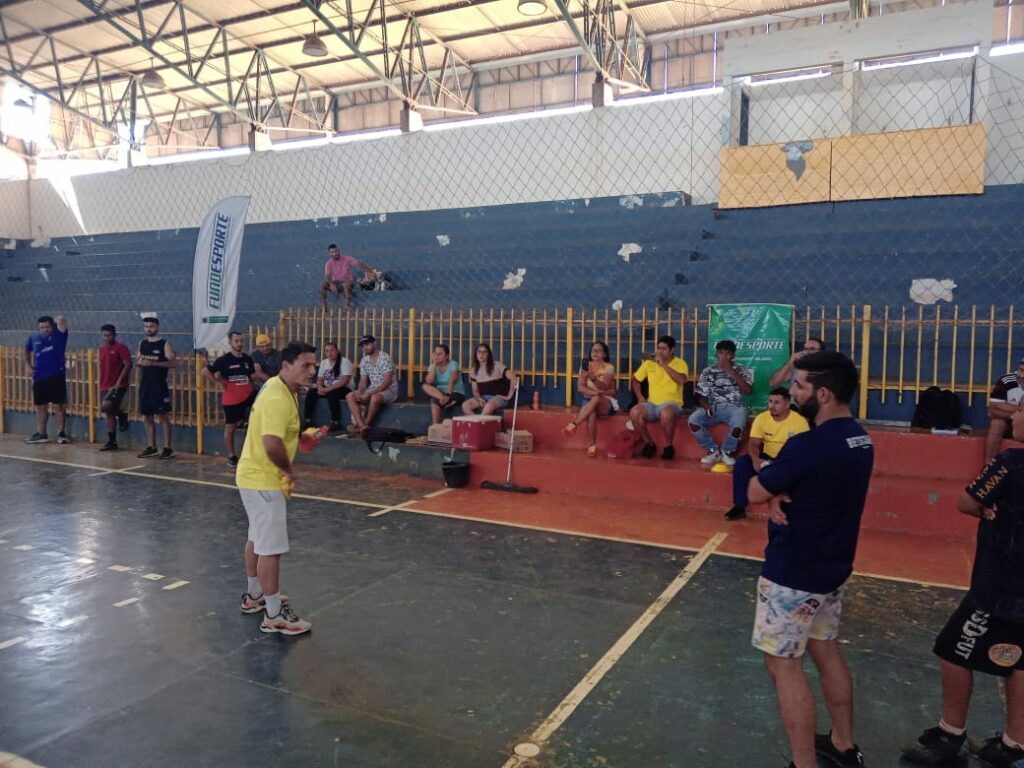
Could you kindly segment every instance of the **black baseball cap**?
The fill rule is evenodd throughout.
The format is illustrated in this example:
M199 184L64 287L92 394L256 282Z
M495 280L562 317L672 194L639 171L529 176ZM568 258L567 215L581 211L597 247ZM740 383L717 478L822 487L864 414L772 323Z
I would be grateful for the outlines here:
M373 335L368 334L361 337L358 342L358 346L362 347L364 345L370 343L374 343L377 341Z

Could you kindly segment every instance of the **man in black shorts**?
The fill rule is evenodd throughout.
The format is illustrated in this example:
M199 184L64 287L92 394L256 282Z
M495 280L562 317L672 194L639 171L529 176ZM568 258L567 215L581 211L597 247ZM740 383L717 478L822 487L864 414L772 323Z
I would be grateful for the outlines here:
M943 696L942 714L939 723L902 749L905 760L919 764L952 764L967 740L971 752L987 764L1009 766L1024 760L1024 449L1011 449L998 453L962 492L957 505L960 512L980 518L971 583L967 595L935 639L934 652L940 659ZM965 730L975 671L1005 678L1007 723L1004 733L984 740L968 739ZM1024 440L1024 410L1018 409L1012 417L1013 439Z
M68 327L64 316L58 315L55 321L51 316L41 316L37 322L38 331L30 336L25 345L26 363L32 374L33 401L36 407L38 429L25 442L31 444L48 442L47 429L49 403L53 405L58 430L57 443L64 444L72 442L65 432L67 401L65 355L68 337Z
M144 418L148 442L147 448L139 454L139 458L153 458L169 459L175 454L171 446L171 428L170 415L172 408L171 396L167 381L169 370L176 365L175 353L170 342L159 337L160 326L158 318L150 316L143 318L145 338L140 343L136 361L140 370L139 387L139 409ZM158 452L156 445L155 417L160 418L164 440L164 448Z
M235 468L238 464L238 457L235 451L235 433L239 426L247 421L249 413L254 397L254 390L252 380L255 370L254 360L242 351L244 346L244 336L241 332L233 331L229 333L230 351L211 362L202 370L202 376L213 384L222 388L222 403L225 419L224 437L228 467Z
M128 429L128 414L123 409L123 401L128 391L129 377L132 365L131 353L128 347L117 340L116 326L106 323L101 328L102 345L99 351L101 409L106 418L108 439L99 451L117 451L116 430L119 426L122 433Z

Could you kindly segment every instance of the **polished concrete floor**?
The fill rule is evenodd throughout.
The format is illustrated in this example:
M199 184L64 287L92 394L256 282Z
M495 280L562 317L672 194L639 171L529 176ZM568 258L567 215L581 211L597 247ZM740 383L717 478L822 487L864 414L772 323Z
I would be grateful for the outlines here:
M230 472L220 461L187 456L164 462L98 453L91 445L29 447L6 435L0 447L0 765L62 766L328 766L340 768L406 768L783 766L787 749L768 679L749 639L758 562L751 559L627 543L444 516L445 495L417 504L439 488L429 481L320 471L305 474L289 512L292 549L284 561L282 584L296 610L315 624L311 635L292 639L258 632L258 618L237 612L245 582L240 555L247 527ZM898 745L936 720L939 690L930 641L961 594L957 590L856 576L849 591L844 640L857 685L858 737L871 766L898 766ZM971 725L980 734L1002 725L1000 689L989 679L979 680ZM538 756L516 759L515 746L540 740ZM657 599L674 584L660 614ZM487 517L486 495L482 495L478 517Z

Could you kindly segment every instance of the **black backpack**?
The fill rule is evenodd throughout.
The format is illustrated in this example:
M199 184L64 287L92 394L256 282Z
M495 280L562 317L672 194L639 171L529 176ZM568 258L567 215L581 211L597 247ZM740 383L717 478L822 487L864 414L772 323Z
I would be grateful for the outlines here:
M961 405L958 397L952 391L935 386L931 386L919 394L917 404L911 426L928 429L959 429L961 421Z
M385 443L404 443L414 435L403 430L395 428L383 427L369 427L364 431L362 436L365 441L368 448L372 453L379 454L383 451Z

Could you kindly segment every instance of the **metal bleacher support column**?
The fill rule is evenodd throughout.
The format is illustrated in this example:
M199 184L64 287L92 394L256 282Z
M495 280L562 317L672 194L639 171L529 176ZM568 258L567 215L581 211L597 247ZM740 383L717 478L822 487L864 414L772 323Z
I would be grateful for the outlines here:
M572 307L567 307L566 312L565 361L565 374L566 378L565 387L565 403L566 407L571 407L573 402L573 390L572 386L574 373L573 368L573 324L574 320Z
M749 133L750 89L744 77L724 76L723 83L727 97L728 111L724 119L723 142L727 147L747 146Z
M864 305L862 311L862 318L861 323L862 329L860 371L860 384L858 418L862 420L867 418L867 413L870 376L871 315L871 305Z
M89 348L86 359L87 371L88 401L87 411L89 442L96 443L96 392L94 372L94 367L96 363L95 349Z
M195 394L196 400L196 451L197 455L203 455L204 405L204 381L202 375L203 361L198 351L195 356L196 390Z
M0 347L0 434L5 433L5 416L6 400L5 396L6 392L6 385L4 359L5 351L4 347Z

